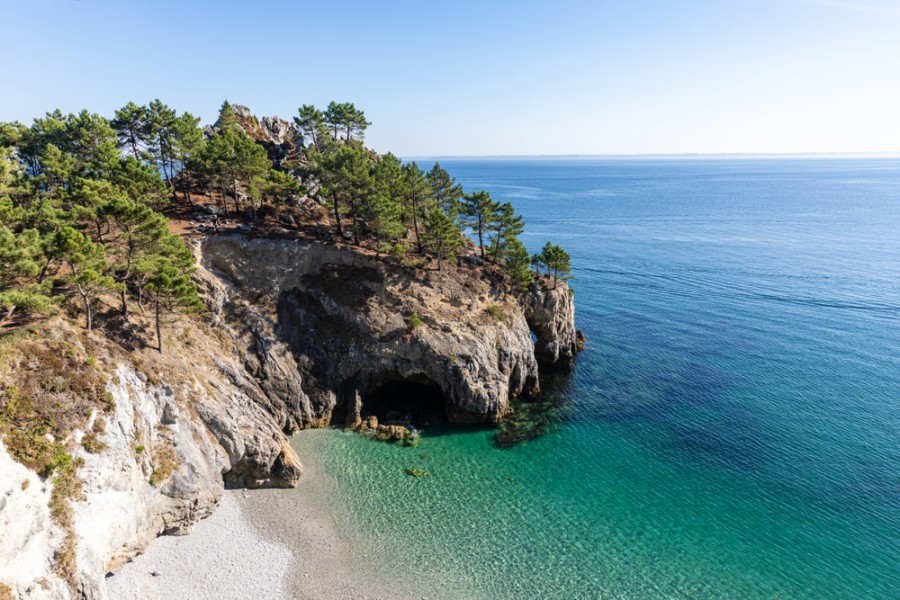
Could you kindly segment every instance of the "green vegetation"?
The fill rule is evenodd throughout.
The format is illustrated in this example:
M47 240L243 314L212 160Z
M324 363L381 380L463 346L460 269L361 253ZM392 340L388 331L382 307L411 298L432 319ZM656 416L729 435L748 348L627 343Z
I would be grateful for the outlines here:
M0 327L10 326L59 307L81 313L87 330L96 327L98 312L115 295L122 317L128 318L134 302L142 314L150 303L156 348L163 352L162 328L174 316L201 308L191 276L194 261L179 238L170 231L163 210L194 210L197 198L218 204L217 217L236 214L251 220L280 209L285 198L305 194L326 203L338 241L369 247L417 270L433 263L438 270L471 247L463 233L470 230L477 242L480 258L495 263L512 288L525 289L533 279L530 260L519 239L525 224L510 203L495 202L484 190L465 195L461 186L437 163L426 173L414 162L405 164L390 152L380 156L362 144L370 121L352 102L330 102L324 111L308 104L300 107L294 121L293 153L274 162L258 136L261 124L244 110L224 101L214 127L204 134L198 117L177 111L157 99L143 106L130 101L109 120L88 110L66 115L56 109L26 126L16 122L0 124ZM568 264L555 255L538 264L558 279L568 275Z
M410 331L414 330L420 327L424 324L421 318L417 313L413 313L407 320L407 326Z
M0 122L0 433L12 457L54 483L50 504L53 517L67 534L55 557L56 571L75 586L76 562L71 503L82 497L76 430L84 431L79 446L91 454L105 451L106 416L116 409L100 367L106 361L96 329L164 354L165 340L190 346L185 335L164 336L164 330L203 308L194 280L194 255L178 234L185 218L233 227L236 220L267 226L289 227L354 245L414 271L455 269L461 258L465 267L482 266L491 282L523 291L533 282L535 265L557 280L569 278L569 255L549 242L542 253L532 258L519 239L525 224L510 203L495 202L485 190L468 194L437 162L428 172L389 153L380 155L363 144L369 121L351 102L332 102L322 111L311 105L301 105L286 143L274 149L261 124L245 108L223 102L215 126L202 130L198 116L179 112L157 99L142 106L130 101L109 119L86 110L66 115L55 109L29 125ZM146 447L137 438L134 453L149 453L151 485L163 485L179 466L170 441ZM423 319L414 312L405 323L410 332L424 326ZM159 383L159 369L143 368L151 386ZM507 317L499 304L485 309L497 321ZM421 438L405 435L399 443L416 446ZM407 469L409 476L430 477L429 471ZM78 336L74 322L82 323L87 333ZM466 233L477 239L478 257L472 255L475 247ZM11 592L0 583L0 599ZM142 369L141 359L134 357L135 368ZM519 430L506 437L522 437Z
M555 286L559 279L566 280L570 279L570 257L568 253L559 246L547 241L540 254L535 254L531 262L539 269L544 268L548 276L552 276Z
M166 188L174 197L178 165L197 152L202 140L197 119L188 114L180 115L157 100L144 107L130 103L118 111L112 122L87 111L66 115L56 110L28 127L15 123L0 124L0 303L4 311L1 325L12 325L17 316L51 311L58 303L82 313L86 330L93 330L101 300L117 295L122 317L127 317L131 298L143 309L148 292L155 305L158 343L163 314L173 310L190 311L200 306L195 286L190 280L194 259L184 243L168 229L168 220L156 211L168 203Z
M501 306L497 304L493 304L488 306L485 310L485 312L496 320L501 321L505 319L506 315Z
M88 417L95 411L102 413L108 411L110 406L105 393L105 379L95 366L87 364L82 350L66 341L56 339L26 338L4 348L0 369L4 382L0 392L0 431L12 456L21 463L45 477L49 477L58 469L70 463L72 458L64 443L70 432L77 428L84 428Z

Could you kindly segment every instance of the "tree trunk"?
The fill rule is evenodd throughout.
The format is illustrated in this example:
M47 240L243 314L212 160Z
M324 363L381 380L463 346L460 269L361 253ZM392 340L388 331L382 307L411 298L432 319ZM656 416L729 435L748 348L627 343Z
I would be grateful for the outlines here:
M157 294L155 312L155 322L158 345L158 350L161 355L163 352L163 346L161 334L160 302L159 298L159 294Z
M497 264L499 257L500 245L501 243L502 229L497 232L497 237L495 241L495 245L493 255L493 261Z
M483 239L483 224L481 218L479 218L478 223L478 235L480 252L480 256L483 260L485 257Z
M336 194L333 198L333 203L334 215L336 223L339 241L343 238L343 234L340 217L338 200Z
M172 186L172 182L169 176L169 173L167 167L167 163L164 156L160 153L159 161L167 184L170 188Z
M127 304L127 290L123 288L120 293L121 293L121 313L123 317L127 316L128 309Z
M414 232L416 240L418 251L420 254L423 253L423 247L421 242L419 233L417 216L418 210L418 204L413 196L413 218Z
M82 297L86 315L86 327L88 331L92 331L92 314L91 305L89 300L89 296L85 293L81 292Z
M221 193L223 206L226 216L228 213L227 202L226 189L225 185L224 180L220 180L221 189Z

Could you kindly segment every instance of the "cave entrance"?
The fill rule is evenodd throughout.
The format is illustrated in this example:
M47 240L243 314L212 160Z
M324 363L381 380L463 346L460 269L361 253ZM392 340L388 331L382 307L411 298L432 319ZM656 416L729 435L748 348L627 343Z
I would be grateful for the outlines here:
M439 386L427 378L418 377L413 379L392 379L372 386L369 392L362 397L361 417L376 416L380 423L409 425L422 430L430 425L447 420L445 396Z

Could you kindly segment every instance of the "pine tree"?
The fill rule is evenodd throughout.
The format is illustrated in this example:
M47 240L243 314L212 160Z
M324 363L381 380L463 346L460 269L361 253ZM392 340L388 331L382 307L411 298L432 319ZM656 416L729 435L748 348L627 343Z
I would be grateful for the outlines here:
M137 203L122 197L115 197L108 200L99 210L100 217L109 221L109 233L106 247L110 265L110 271L116 280L121 283L120 295L122 316L126 316L128 312L127 291L129 287L137 293L140 305L142 305L143 291L149 276L147 258L159 253L159 248L170 235L165 217L143 204Z
M166 185L160 175L159 169L145 162L138 160L131 156L127 156L120 160L110 177L110 181L127 194L132 200L150 205L158 210L168 203L168 198L166 192Z
M158 352L163 353L162 329L167 318L177 313L199 312L203 306L198 294L196 286L189 276L194 271L193 257L190 251L176 236L170 234L161 240L156 253L147 259L152 265L147 283L147 287L153 306Z
M148 112L148 129L149 151L154 161L162 170L164 181L170 187L174 198L174 162L175 158L174 143L174 131L176 119L176 112L163 103L158 98L149 103Z
M236 208L240 209L240 197L238 185L242 183L245 188L256 179L265 176L271 168L271 162L264 148L255 142L239 128L225 128L212 136L202 149L198 159L202 169L221 192L223 207L228 210L226 195L229 189L235 201Z
M190 194L193 176L196 176L195 170L196 164L193 159L201 153L206 142L202 130L199 126L200 118L194 116L190 113L186 112L175 119L172 127L174 152L180 168L177 178L181 184L185 200L189 205L193 206Z
M0 327L8 324L17 310L24 312L43 312L50 308L49 281L42 285L35 281L43 265L42 253L42 241L37 231L31 229L15 233L5 225L0 225L0 305L4 312L0 320Z
M532 263L539 267L542 266L547 269L547 275L553 277L555 287L560 279L567 280L570 275L570 256L563 248L548 241L542 249L541 253L533 256Z
M462 220L465 225L474 231L478 239L481 259L485 258L484 243L484 236L497 209L497 203L492 200L488 192L484 191L479 191L471 194L465 194L463 197L462 212Z
M520 240L513 238L505 247L503 251L503 257L504 261L503 266L512 286L517 289L524 290L532 283L534 276L531 266L531 257L528 251Z
M239 129L240 127L237 116L232 106L226 99L221 106L215 126L219 131L229 130L230 129Z
M227 188L232 185L236 178L235 169L236 146L238 134L232 129L224 128L211 137L201 151L198 157L198 164L207 178L220 191L223 208L228 213Z
M251 139L248 135L242 132L232 133L235 137L233 146L234 150L232 170L234 175L233 186L233 193L240 210L239 197L237 186L238 182L242 183L246 188L253 180L264 177L272 167L272 163L265 148Z
M128 150L136 160L142 160L142 154L148 142L149 132L149 119L148 108L130 102L124 107L115 111L115 118L110 122L116 134L120 148Z
M431 206L430 189L422 171L414 161L403 166L404 177L405 211L407 219L411 221L413 233L415 238L418 252L423 253L423 245L420 231L426 216L430 210Z
M435 163L434 167L428 173L426 178L431 189L431 195L437 206L443 210L453 221L456 221L460 212L460 201L463 195L462 187L454 179L450 177L449 173L441 167L439 163Z
M508 202L496 205L487 227L490 234L493 261L497 262L499 258L511 241L516 239L524 230L525 226L523 218L519 215L515 214L514 209L511 203Z
M118 285L113 278L106 274L107 266L105 251L102 245L94 243L80 232L70 227L66 227L56 233L51 241L51 253L69 267L70 273L68 280L74 287L82 302L86 320L86 328L90 331L93 327L94 305L100 292L117 289Z
M360 245L360 218L364 204L374 191L374 182L371 175L371 161L365 148L360 143L348 143L339 146L335 151L327 153L323 159L320 174L323 190L332 200L333 211L339 237L344 236L341 224L342 214L348 214L352 219L355 244Z
M439 271L444 259L461 245L461 232L444 211L434 206L426 217L424 235L425 243L430 251L434 253L437 259Z
M63 142L59 149L76 159L78 174L83 177L91 177L100 178L107 177L114 169L120 159L116 135L108 120L101 116L83 109L77 114L67 114Z
M309 145L310 142L317 150L322 151L322 136L326 134L325 127L325 115L319 110L312 105L303 105L298 110L298 116L294 117L294 121L301 133L302 138L301 145Z

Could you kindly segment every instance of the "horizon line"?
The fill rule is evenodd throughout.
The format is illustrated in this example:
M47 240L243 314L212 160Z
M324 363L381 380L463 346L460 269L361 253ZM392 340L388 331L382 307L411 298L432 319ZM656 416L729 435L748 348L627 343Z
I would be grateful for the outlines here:
M900 151L873 151L869 152L796 152L774 153L656 153L634 154L497 154L471 155L439 155L441 154L403 156L402 160L432 160L436 159L455 160L500 160L507 159L530 160L550 159L591 160L642 159L646 160L659 159L680 159L684 160L695 159L717 159L721 160L736 159L755 159L778 158L788 159L843 158L900 158Z

